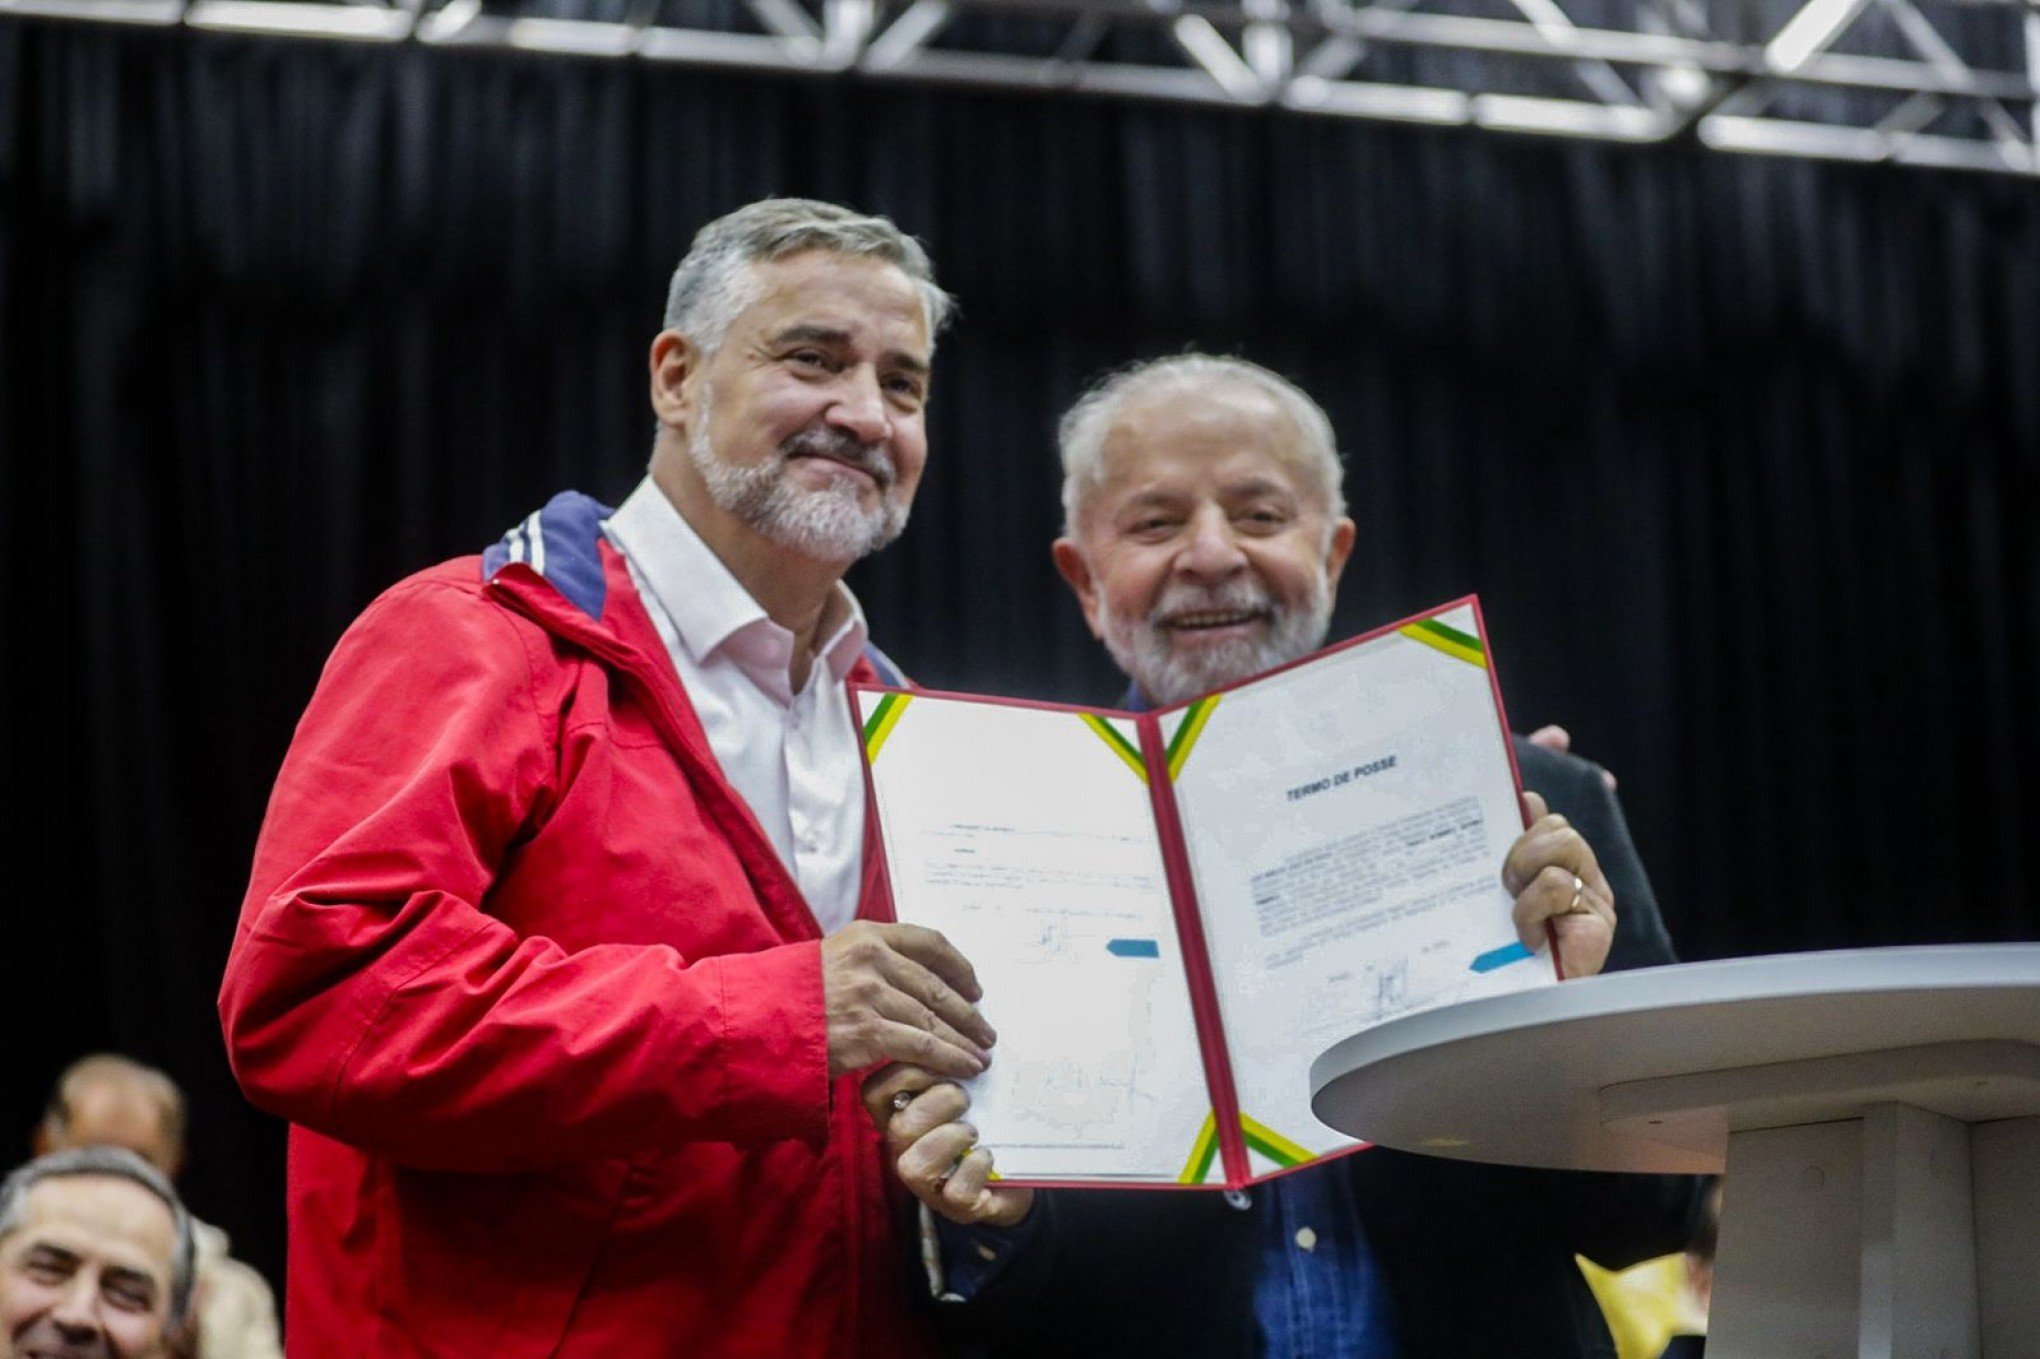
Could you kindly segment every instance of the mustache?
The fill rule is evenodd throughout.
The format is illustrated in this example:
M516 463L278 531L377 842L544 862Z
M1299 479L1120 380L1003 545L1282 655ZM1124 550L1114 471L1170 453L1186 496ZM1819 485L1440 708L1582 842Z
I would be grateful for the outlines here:
M1214 590L1181 584L1168 587L1147 614L1149 625L1160 625L1172 617L1188 613L1217 612L1265 613L1272 616L1280 613L1268 592L1257 584L1244 580L1236 580Z
M871 476L881 491L889 490L897 479L897 471L891 458L880 445L862 443L844 431L817 422L782 441L778 451L782 462L797 457L824 457L862 471Z

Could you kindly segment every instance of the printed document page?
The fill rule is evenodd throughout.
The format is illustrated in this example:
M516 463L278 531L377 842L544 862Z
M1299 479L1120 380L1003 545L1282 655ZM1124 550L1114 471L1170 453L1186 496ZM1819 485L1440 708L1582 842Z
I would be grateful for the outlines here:
M892 695L874 711L872 694L862 694L871 771L898 919L937 928L969 958L985 991L981 1009L998 1034L990 1067L970 1084L971 1120L994 1155L998 1174L1010 1180L1175 1180L1191 1159L1210 1105L1149 792L1133 723L1090 714L922 695Z
M1164 731L1177 751L1174 787L1219 998L1252 1170L1258 1176L1355 1143L1317 1122L1311 1111L1308 1072L1316 1053L1367 1025L1401 1013L1555 980L1548 955L1531 955L1517 942L1499 869L1522 826L1506 744L1473 608L1466 605L1166 715Z

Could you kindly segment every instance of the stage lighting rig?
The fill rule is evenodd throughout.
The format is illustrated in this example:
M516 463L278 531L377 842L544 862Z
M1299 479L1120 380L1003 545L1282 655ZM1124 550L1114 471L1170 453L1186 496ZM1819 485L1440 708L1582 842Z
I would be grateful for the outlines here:
M512 0L0 0L0 17L92 20L355 41L492 48L767 72L1254 108L1320 117L1356 117L1642 143L1691 138L1717 150L1878 161L2040 176L2040 0L1277 0Z

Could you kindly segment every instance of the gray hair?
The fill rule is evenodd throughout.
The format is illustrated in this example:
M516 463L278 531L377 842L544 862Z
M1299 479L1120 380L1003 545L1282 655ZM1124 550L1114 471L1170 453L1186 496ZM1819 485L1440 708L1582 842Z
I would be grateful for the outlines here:
M682 332L707 358L718 349L735 317L756 297L759 285L749 266L811 249L877 259L897 266L912 279L920 293L930 340L940 333L954 309L953 299L936 284L930 259L921 244L885 218L860 214L841 206L813 200L784 198L753 202L703 226L672 276L664 318L665 327Z
M18 1167L0 1183L0 1239L20 1228L28 1194L39 1182L60 1177L99 1176L123 1178L141 1185L163 1201L172 1214L174 1235L167 1328L173 1330L183 1322L190 1304L195 1272L195 1239L193 1221L168 1179L140 1156L121 1147L87 1146L47 1154Z
M1060 421L1058 437L1064 477L1062 494L1066 533L1075 534L1081 507L1104 481L1103 449L1121 411L1129 401L1170 387L1197 390L1228 382L1269 396L1290 415L1302 437L1302 462L1327 513L1328 524L1344 512L1343 473L1332 426L1324 410L1295 384L1266 368L1245 359L1192 352L1133 364L1106 375L1077 401Z

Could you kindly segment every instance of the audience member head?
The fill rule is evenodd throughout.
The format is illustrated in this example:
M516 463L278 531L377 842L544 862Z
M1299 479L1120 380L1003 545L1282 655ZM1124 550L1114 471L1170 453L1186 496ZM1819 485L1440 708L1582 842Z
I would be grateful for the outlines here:
M161 1359L183 1323L190 1301L194 1269L193 1223L166 1177L137 1154L118 1147L92 1146L53 1152L21 1166L0 1183L0 1335L5 1335L7 1359Z
M34 1150L39 1154L85 1146L117 1146L133 1151L171 1179L180 1173L184 1162L187 1110L183 1093L165 1073L122 1056L97 1053L75 1062L61 1075L34 1138Z
M1344 517L1340 466L1329 419L1305 393L1273 372L1241 359L1187 354L1130 367L1107 377L1068 411L1060 430L1066 528L1053 550L1058 568L1077 594L1091 628L1150 703L1175 703L1297 658L1322 645L1329 623L1334 588L1352 546L1354 525Z

